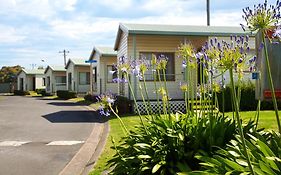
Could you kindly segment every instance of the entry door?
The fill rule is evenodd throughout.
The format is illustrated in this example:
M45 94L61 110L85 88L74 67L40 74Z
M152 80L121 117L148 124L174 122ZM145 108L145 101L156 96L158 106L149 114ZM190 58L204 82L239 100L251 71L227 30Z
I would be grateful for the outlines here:
M68 73L68 90L71 91L72 89L72 73Z
M24 89L24 83L23 78L20 78L20 90L23 91Z
M36 89L36 78L34 76L32 79L33 87L32 85L32 90L35 91Z

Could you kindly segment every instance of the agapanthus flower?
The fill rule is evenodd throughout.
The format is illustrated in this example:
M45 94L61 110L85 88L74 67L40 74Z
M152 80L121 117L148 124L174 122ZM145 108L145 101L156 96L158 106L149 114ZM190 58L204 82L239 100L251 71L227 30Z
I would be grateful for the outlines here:
M183 59L183 63L186 63L182 65L185 69L187 65L191 68L195 68L197 64L197 58L195 52L195 50L192 44L188 43L189 44L184 44L179 47L179 49L178 53Z
M280 18L280 10L281 2L278 1L280 0L277 0L276 4L272 5L268 5L267 2L267 0L264 1L266 2L256 5L255 5L253 9L251 9L248 7L244 8L243 11L244 15L242 16L246 22L246 24L244 27L243 23L244 29L247 28L251 31L255 32L261 30L266 30L271 29L275 26L278 25Z
M275 37L279 39L280 41L281 39L281 26L279 25L275 30L273 34L273 37Z
M188 85L189 84L180 82L179 87L180 85L180 89L184 92L187 92L188 90Z
M99 104L100 102L99 110L101 115L109 116L110 114L110 110L112 106L113 105L115 100L115 96L111 93L103 93L105 94L101 94L98 98Z
M232 36L231 39L230 43L227 42L222 40L221 42L218 41L216 45L206 47L206 43L202 50L204 51L203 55L209 59L210 64L208 72L212 74L218 70L214 69L215 68L219 68L223 70L220 72L224 72L225 70L234 69L238 72L243 68L249 51L249 45L245 36Z

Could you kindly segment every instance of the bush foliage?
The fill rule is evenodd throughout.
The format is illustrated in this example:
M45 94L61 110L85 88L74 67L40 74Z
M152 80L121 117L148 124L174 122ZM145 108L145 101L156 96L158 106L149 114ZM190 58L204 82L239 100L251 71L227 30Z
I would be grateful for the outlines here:
M26 95L30 95L31 94L27 91L18 90L14 90L14 95L22 96Z
M69 91L65 90L61 90L57 91L57 96L62 99L65 99L76 98L77 96L76 92Z

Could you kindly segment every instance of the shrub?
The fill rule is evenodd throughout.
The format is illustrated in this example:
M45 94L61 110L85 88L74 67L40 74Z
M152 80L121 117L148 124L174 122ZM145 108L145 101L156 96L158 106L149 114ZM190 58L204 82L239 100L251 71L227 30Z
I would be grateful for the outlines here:
M98 102L98 95L90 94L88 94L84 96L84 98L87 102L88 101L95 103Z
M240 111L255 111L257 108L258 100L256 100L255 95L255 87L253 83L249 82L243 82L241 86L241 92L240 107ZM222 111L223 111L223 104L224 106L225 113L226 112L232 111L231 92L229 85L228 87L227 85L225 89L223 89L224 93L224 105L222 98L223 98L222 93L223 92L218 93L219 110ZM271 100L261 101L261 110L273 110L273 104ZM278 101L278 109L281 109L281 101Z
M137 127L136 131L131 131L130 134L122 139L122 144L118 146L115 146L117 152L114 158L108 162L116 166L112 172L114 174L135 174L149 174L153 173L160 174L175 174L180 171L185 171L198 170L200 167L200 161L194 157L195 155L202 152L210 156L216 152L220 148L225 148L229 142L238 132L235 122L227 117L217 116L206 118L187 117L186 115L172 114L171 118L157 118L146 125L146 129L142 125ZM250 123L244 131L248 132L253 129L254 124Z
M247 135L249 136L246 143L248 150L251 154L249 154L252 165L254 165L254 172L257 174L281 174L281 152L280 148L281 144L281 138L279 133L273 133L262 134L260 133L255 136L251 135ZM231 174L250 174L246 158L241 149L243 149L240 136L236 136L236 138L230 142L226 149L222 149L216 152L216 154L212 157L197 155L196 157L201 160L204 161L203 166L205 170L204 173L217 174L227 174L231 171Z
M76 98L77 96L76 92L69 91L65 90L61 90L57 91L57 96L62 99L65 99Z
M14 90L14 95L22 96L26 95L30 95L31 94L27 91L18 90Z
M41 94L42 96L46 96L47 94L45 89L37 89L35 90L37 94Z
M118 107L117 108L118 112L120 114L125 114L132 113L133 111L133 101L128 99L127 97L121 96L117 95L119 96L116 96L116 98L114 108Z

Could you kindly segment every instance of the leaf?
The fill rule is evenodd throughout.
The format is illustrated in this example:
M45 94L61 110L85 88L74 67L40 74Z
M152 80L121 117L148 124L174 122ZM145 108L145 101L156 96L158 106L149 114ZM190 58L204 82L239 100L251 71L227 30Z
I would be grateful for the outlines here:
M272 175L276 175L276 173L274 173L274 171L269 167L267 167L269 166L264 163L265 162L259 161L259 165L262 171L266 172L268 174Z
M159 164L157 164L153 167L152 172L153 174L157 172L161 167L162 165L158 163Z
M148 148L152 147L148 144L144 143L138 143L134 144L134 147L139 147L144 148L148 147Z
M245 160L241 159L236 159L236 161L239 165L246 166L247 168L248 164Z
M141 159L150 159L152 157L148 155L139 155L138 158Z
M233 169L239 171L243 172L244 171L245 171L244 167L243 167L235 162L227 159L225 159L219 156L216 156L216 159L219 161L224 163Z
M179 137L182 142L184 140L184 136L180 133L179 132Z

